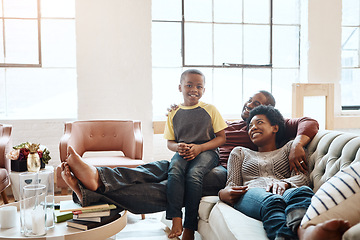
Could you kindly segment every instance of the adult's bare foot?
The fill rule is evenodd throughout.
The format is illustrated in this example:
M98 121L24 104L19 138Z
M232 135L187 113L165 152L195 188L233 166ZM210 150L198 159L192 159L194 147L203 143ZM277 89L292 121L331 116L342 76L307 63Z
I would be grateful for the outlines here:
M182 224L182 218L180 217L175 217L173 218L172 219L172 226L171 231L168 236L168 238L172 238L179 237L182 233L183 229Z
M77 179L81 181L84 186L88 189L92 191L96 191L101 184L100 178L97 170L94 166L90 165L83 161L81 157L75 151L70 145L68 148L68 153L69 155L66 161L69 165L72 173L74 174Z
M182 236L182 240L194 240L194 236L195 232L194 231L187 228L185 228Z
M350 228L350 226L349 222L341 219L333 219L326 221L323 223L318 224L314 226L309 226L308 228L304 229L300 227L298 231L298 233L299 239L304 240L340 240L342 239L342 235Z
M66 184L74 191L80 201L82 202L82 194L80 189L78 185L78 180L71 172L68 163L64 162L62 162L61 167L61 175Z

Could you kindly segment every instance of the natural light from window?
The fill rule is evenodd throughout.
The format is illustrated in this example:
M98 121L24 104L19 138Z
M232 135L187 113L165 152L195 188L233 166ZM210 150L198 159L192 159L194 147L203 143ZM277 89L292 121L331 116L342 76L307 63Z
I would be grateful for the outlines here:
M1 15L0 22L2 26L0 32L0 119L39 119L62 118L76 118L77 114L76 55L75 28L75 0L0 0Z

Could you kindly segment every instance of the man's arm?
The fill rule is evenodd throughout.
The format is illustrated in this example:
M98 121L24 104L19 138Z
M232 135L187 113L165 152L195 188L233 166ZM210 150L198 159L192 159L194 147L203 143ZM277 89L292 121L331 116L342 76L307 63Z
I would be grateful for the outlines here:
M286 132L285 140L287 141L291 139L295 139L294 140L292 147L290 151L289 157L290 171L295 171L298 175L299 171L306 173L307 169L307 164L306 160L304 147L312 140L317 133L319 128L319 125L317 121L313 119L306 117L302 118L288 119L285 120Z

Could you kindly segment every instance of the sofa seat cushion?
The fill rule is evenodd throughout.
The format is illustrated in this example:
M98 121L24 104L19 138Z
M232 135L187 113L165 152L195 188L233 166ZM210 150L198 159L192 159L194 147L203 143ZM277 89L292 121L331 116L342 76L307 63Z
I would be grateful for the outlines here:
M213 231L216 235L218 239L224 239L229 240L234 239L247 239L245 240L253 239L260 240L264 239L268 239L265 230L264 230L262 222L249 217L236 210L232 207L228 205L223 202L219 201L213 208L210 214L209 219L209 223Z
M108 167L112 168L119 167L123 167L134 168L145 163L143 160L133 159L123 156L89 156L87 157L83 157L83 160L89 164L94 166L97 167Z

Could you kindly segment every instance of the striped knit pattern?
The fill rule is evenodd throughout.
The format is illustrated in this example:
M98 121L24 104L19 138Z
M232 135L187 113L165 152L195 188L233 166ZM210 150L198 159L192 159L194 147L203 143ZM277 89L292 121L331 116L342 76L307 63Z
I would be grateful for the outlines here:
M246 148L240 147L234 148L230 155L228 165L228 175L227 186L244 186L266 188L268 184L280 181L284 181L290 183L292 187L297 187L307 185L309 181L307 176L303 174L296 175L295 172L290 173L289 161L288 157L292 143L291 141L282 147L272 152L257 152Z
M348 198L354 194L360 192L360 163L355 163L341 170L335 175L323 184L313 197L310 205L300 225L302 225L319 215L340 204Z

